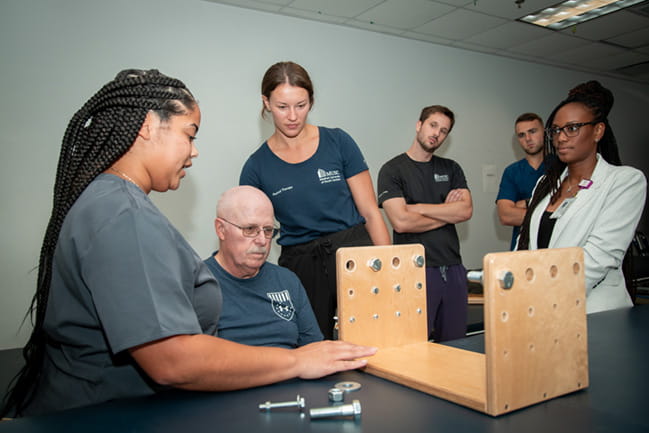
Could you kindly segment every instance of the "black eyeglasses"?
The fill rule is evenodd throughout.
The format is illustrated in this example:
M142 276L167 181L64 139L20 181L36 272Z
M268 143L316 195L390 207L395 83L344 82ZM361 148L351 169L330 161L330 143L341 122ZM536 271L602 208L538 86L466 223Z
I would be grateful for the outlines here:
M589 122L573 123L566 125L562 127L551 127L546 130L548 135L549 135L553 138L557 138L560 134L563 131L567 137L573 137L578 136L581 128L586 125L594 125L601 122L597 121L591 121Z
M260 232L263 231L264 237L268 239L274 238L278 233L280 229L270 226L261 227L256 225L248 226L243 227L233 223L221 217L218 217L222 220L240 229L241 229L243 236L250 238L256 238Z

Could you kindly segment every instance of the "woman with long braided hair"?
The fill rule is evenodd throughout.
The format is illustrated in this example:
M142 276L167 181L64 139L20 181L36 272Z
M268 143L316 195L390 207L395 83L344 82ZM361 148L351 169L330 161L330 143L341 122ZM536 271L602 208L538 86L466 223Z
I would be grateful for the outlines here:
M546 174L537 183L524 220L518 242L517 250L579 246L584 248L587 304L586 308L589 313L632 305L621 269L625 253L631 241L643 210L646 196L646 179L642 172L634 168L621 165L616 140L607 118L614 101L613 93L596 81L589 81L573 88L566 99L558 105L547 120L546 151L548 155Z
M338 342L320 342L293 350L244 346L215 337L221 304L221 292L217 282L194 250L148 198L148 192L176 189L198 153L194 143L202 115L195 99L182 82L152 70L124 70L101 89L72 117L64 136L55 180L53 208L41 250L37 288L30 310L35 328L23 351L25 366L15 378L0 412L17 416L45 413L118 398L146 395L171 387L198 390L228 390L262 385L295 377L312 378L365 365L358 358L374 354L374 349Z

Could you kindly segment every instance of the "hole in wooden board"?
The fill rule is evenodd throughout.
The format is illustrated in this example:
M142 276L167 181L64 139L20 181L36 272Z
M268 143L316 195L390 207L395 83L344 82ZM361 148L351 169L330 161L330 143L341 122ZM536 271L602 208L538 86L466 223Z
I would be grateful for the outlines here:
M501 314L501 321L503 322L507 322L509 315L507 311L503 311Z
M354 296L355 292L356 291L352 288L349 288L348 291L348 295L350 298Z
M527 268L525 272L525 276L528 281L532 281L534 278L534 272L532 268Z
M556 278L558 274L558 269L556 265L552 265L550 268L550 274L551 278Z
M579 273L580 271L580 264L576 262L573 265L573 272L575 275Z
M348 260L345 265L347 270L351 272L355 270L356 266L355 262L352 260Z
M529 317L533 317L535 313L535 309L534 306L529 306L528 309L528 315Z
M400 265L400 258L395 256L392 260L392 267L396 269L398 269Z

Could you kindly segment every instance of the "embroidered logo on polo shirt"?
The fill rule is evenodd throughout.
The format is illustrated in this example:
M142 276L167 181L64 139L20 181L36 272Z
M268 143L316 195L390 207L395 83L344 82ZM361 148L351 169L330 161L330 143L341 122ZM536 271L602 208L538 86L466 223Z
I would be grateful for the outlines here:
M323 169L318 169L317 174L321 184L324 184L333 182L337 182L342 180L339 170L335 170L327 171Z
M284 290L280 292L270 292L266 294L271 300L272 308L276 315L285 320L289 321L293 318L295 310L288 290Z
M449 178L447 174L441 175L436 173L435 172L434 177L435 182L448 182L449 180Z

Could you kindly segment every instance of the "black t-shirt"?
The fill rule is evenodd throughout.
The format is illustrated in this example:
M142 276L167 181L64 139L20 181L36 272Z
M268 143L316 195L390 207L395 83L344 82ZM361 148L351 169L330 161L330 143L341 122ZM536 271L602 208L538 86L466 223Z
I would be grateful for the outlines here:
M440 204L444 202L449 191L460 188L468 189L466 180L463 171L455 161L435 156L428 162L421 162L415 161L403 153L384 164L379 173L378 182L378 199L380 207L386 200L397 197L403 197L407 204L425 203L430 204ZM455 225L447 224L440 228L420 233L403 233L393 232L393 240L395 244L401 244L420 243L424 245L426 253L426 267L434 267L461 264L460 247Z
M540 249L548 247L554 227L557 220L555 219L551 219L553 212L544 211L540 222L538 234L537 239L537 247Z

